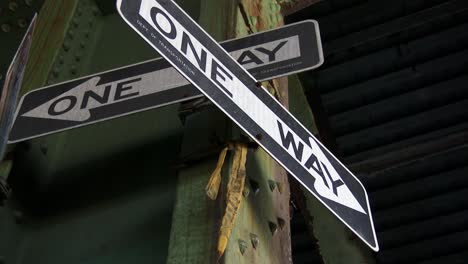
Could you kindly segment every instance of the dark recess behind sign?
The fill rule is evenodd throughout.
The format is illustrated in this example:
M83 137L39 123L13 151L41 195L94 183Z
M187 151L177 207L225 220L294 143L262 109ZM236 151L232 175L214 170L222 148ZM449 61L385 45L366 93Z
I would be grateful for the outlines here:
M379 1L354 0L350 1L323 1L300 11L288 17L288 23L309 19L317 19L320 25L325 55L325 64L319 69L300 76L325 143L337 153L362 180L368 190L381 248L376 257L378 263L465 263L468 258L468 180L466 176L468 165L468 78L467 74L468 56L468 2L463 0ZM292 248L297 263L306 263L315 253L309 248ZM306 232L305 229L294 232L292 236Z

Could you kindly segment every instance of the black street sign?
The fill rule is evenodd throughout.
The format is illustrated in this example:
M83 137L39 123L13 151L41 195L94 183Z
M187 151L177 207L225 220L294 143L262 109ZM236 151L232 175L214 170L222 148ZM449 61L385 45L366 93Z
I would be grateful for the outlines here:
M361 238L373 250L378 251L378 244L374 228L366 190L357 178L272 96L262 88L257 86L257 81L181 9L172 0L117 0L117 8L124 20L143 38L199 89L217 106L261 146L347 226Z
M14 143L25 140L103 121L175 103L193 99L204 96L164 59L161 58L77 79L35 90L26 94L21 99L13 128L10 134L9 143ZM228 41L221 44L237 61L259 80L266 80L307 70L320 66L323 61L322 49L310 49L319 45L320 41L317 26L313 21L305 21L296 24L248 36L244 38Z
M36 14L31 21L29 26L11 63L7 71L3 85L0 83L1 90L0 101L0 160L2 160L5 152L8 138L13 121L19 92L21 88L22 81L26 65L28 60L30 47L31 47L32 37L36 23Z

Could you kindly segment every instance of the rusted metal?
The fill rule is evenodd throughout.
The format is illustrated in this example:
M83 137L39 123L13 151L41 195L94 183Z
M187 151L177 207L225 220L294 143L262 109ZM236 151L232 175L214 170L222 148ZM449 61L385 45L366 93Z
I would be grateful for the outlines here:
M285 16L289 15L307 7L322 1L323 0L280 0L279 2L282 8L282 14Z

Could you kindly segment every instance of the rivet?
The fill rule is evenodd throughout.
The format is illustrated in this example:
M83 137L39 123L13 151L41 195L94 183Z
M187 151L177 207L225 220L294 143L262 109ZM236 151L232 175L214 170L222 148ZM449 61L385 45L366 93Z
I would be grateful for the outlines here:
M285 220L279 217L277 218L278 224L281 230L283 229L286 223Z
M77 28L79 24L78 19L74 18L72 20L72 25L76 28Z
M281 182L276 182L277 187L280 194L282 194L284 190L284 184L280 183Z
M17 10L18 6L19 5L15 2L10 2L9 5L9 9L14 12Z
M81 60L81 54L75 54L75 61L78 62Z
M70 44L68 42L64 42L66 43L63 43L63 48L65 51L69 51L70 47Z
M60 63L58 64L63 64L64 62L64 58L61 54L61 56L59 56L58 62Z
M246 251L248 247L247 242L241 239L238 240L239 249L242 255L244 255L244 254Z
M26 19L18 19L18 26L21 28L25 28L27 26L27 22Z
M77 69L76 66L72 66L70 71L71 73L71 74L75 75L77 73Z
M85 48L86 44L86 43L82 41L81 43L80 41L80 46L81 48Z
M277 231L278 227L276 223L269 221L268 222L269 228L273 236L274 235L275 235Z
M13 213L13 215L17 224L18 224L22 223L23 219L23 213L21 211L15 210Z
M24 1L27 6L31 6L32 4L32 0L26 0Z
M8 24L2 24L1 27L2 31L6 33L10 32L11 30L11 26Z
M254 249L257 249L259 243L259 239L258 236L252 233L250 235L252 245Z
M82 8L80 7L78 7L76 12L77 14L77 16L81 16L82 14Z
M47 155L48 151L47 147L45 145L41 145L40 148L40 150L43 155Z
M52 72L52 73L54 77L58 77L60 71L58 67L55 67Z
M250 189L246 186L244 186L243 192L243 196L246 197L248 197L250 193Z
M72 30L70 30L67 35L68 35L69 38L72 39L74 38L74 31Z
M276 182L272 180L268 180L269 187L272 192L275 190L276 186Z
M257 195L259 191L260 187L259 189L259 185L257 181L253 180L249 180L250 185L252 189L254 195Z
M95 17L96 16L99 14L99 9L97 7L93 7L92 9L92 13Z

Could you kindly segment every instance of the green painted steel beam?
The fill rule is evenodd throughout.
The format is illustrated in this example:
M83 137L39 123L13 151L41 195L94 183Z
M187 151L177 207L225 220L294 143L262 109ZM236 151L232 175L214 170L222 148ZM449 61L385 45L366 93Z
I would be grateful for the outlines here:
M104 16L94 1L90 0L75 1L54 1L48 0L41 11L35 42L25 80L23 92L40 87L48 83L56 83L92 73L138 62L156 57L156 53L145 43L115 14ZM160 141L164 142L167 138L180 137L183 127L178 117L178 106L170 106L162 109L145 112L102 123L28 141L16 150L17 161L18 174L27 174L32 180L38 190L42 191L59 182L66 180L69 171L93 171L100 162L110 158L119 153L124 153ZM181 141L173 146L167 146L178 149Z
M18 47L35 12L39 10L44 1L40 0L32 1L33 0L19 1L1 1L0 4L0 87L2 87L3 80L7 69L9 66Z
M7 207L0 208L0 256L4 256L7 263L79 263L161 263L166 260L174 199L176 171L183 130L183 125L178 116L178 106L171 106L45 137L16 145L14 152L14 164L10 177L13 188L13 195ZM46 0L39 14L38 25L22 92L96 72L154 58L158 55L150 48L114 13L102 13L100 7L93 0L68 1Z
M188 116L185 122L185 132L181 155L184 160L194 160L181 170L178 176L177 193L173 217L168 263L289 263L291 258L289 222L289 187L285 172L262 149L252 149L248 151L246 172L247 176L243 199L224 255L218 262L217 249L219 230L226 204L226 186L231 168L232 154L228 155L223 171L223 181L218 199L212 202L205 193L205 187L215 166L223 144L230 141L245 139L239 129L218 110L212 107ZM244 20L241 12L252 13L251 6L240 5L235 1L202 0L199 23L218 40L243 36L251 32L259 31L274 27L273 23L262 28L252 25L250 29L245 25L252 22ZM270 13L277 14L277 9L269 9L270 5L259 4L266 7L262 12L251 16L258 16L258 20L278 23Z

